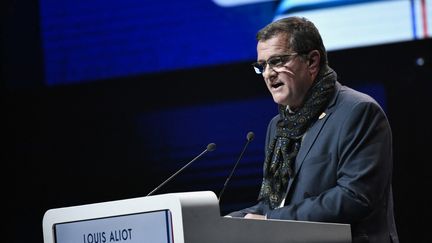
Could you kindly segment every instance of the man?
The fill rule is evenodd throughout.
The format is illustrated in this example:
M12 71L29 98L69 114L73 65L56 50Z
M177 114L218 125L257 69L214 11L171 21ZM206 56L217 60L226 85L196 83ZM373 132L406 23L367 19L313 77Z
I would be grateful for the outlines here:
M257 45L258 61L253 64L255 71L263 76L266 85L279 109L279 114L270 121L267 132L263 179L257 205L229 214L229 216L262 219L278 219L343 223L351 224L353 242L399 242L393 216L392 181L392 134L386 115L377 102L369 96L342 85L338 82L336 73L328 66L326 51L319 33L314 24L305 18L289 17L273 22L257 33Z

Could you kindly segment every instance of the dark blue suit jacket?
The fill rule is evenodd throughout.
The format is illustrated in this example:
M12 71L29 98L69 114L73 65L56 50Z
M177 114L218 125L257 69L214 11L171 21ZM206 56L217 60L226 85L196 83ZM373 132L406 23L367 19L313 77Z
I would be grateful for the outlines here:
M315 122L306 133L294 166L295 174L289 183L287 196L283 207L271 211L266 203L260 202L254 206L229 214L235 217L241 217L248 213L253 213L265 215L270 219L281 219L351 224L353 242L398 242L398 238L393 214L392 181L392 134L386 115L377 102L369 96L344 86L337 82L335 95L324 112L325 116ZM271 120L268 127L266 141L266 147L276 134L276 124L279 119L279 115Z

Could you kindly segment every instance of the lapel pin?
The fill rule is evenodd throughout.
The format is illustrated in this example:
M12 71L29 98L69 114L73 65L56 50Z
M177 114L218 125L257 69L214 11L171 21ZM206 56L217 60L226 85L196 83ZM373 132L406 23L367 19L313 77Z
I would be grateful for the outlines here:
M319 116L319 119L323 119L326 115L326 113L324 112L320 114L322 115Z

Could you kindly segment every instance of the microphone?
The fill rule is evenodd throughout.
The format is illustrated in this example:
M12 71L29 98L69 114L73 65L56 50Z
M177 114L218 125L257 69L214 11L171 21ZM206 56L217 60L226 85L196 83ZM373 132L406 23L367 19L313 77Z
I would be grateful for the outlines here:
M163 186L172 179L178 174L203 155L208 152L213 151L216 149L216 145L215 143L211 143L209 144L208 144L206 149L193 159L184 166L179 170L167 179L157 187L149 193L146 195L148 196L152 195Z
M226 188L228 183L232 176L239 162L243 156L244 153L248 145L254 138L254 133L252 132L248 132L247 137L247 141L244 146L238 159L225 182L223 187L220 193L219 194L218 199L220 203L221 197Z

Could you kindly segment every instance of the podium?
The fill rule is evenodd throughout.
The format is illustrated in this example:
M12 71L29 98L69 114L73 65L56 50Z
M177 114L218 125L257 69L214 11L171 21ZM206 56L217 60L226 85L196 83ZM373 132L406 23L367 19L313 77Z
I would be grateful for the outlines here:
M107 243L111 242L122 243L256 243L288 243L292 242L325 243L346 243L351 242L351 232L349 224L326 223L316 222L285 220L264 220L222 217L220 213L219 205L216 195L210 191L199 191L195 192L173 193L75 206L51 209L45 212L43 219L43 233L44 243Z

